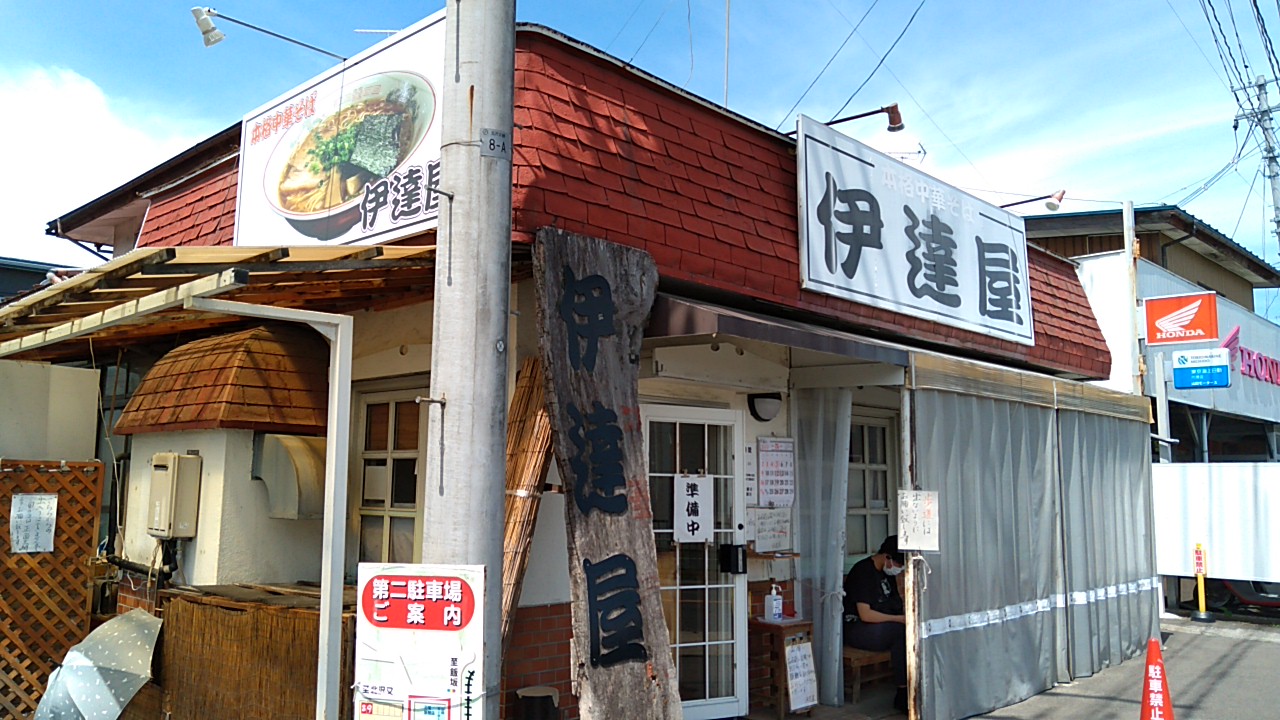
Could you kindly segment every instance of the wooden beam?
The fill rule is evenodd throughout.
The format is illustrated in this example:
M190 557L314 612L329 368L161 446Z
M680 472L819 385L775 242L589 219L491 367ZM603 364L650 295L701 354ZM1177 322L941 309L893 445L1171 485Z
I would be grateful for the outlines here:
M232 269L115 306L108 310L95 313L59 326L0 343L0 358L81 336L91 334L116 325L133 322L146 315L182 305L188 297L204 297L216 295L242 287L247 280L247 273Z
M174 248L160 248L154 250L136 251L52 286L31 296L17 300L0 309L0 324L7 323L17 317L28 315L94 288L107 281L130 275L147 265L166 262L174 256Z

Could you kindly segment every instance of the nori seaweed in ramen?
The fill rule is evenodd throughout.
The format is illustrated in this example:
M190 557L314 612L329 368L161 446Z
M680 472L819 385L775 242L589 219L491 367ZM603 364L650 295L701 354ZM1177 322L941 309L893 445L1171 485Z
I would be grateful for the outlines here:
M412 108L394 100L377 98L363 101L342 109L321 122L293 152L282 174L278 188L280 208L297 213L321 212L340 205L361 194L366 183L386 177L408 155L414 132L414 114Z

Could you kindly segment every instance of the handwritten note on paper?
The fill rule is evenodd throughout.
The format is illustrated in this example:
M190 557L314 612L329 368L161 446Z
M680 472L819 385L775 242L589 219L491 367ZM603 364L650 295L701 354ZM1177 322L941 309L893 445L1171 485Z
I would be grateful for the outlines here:
M812 644L806 641L787 645L786 656L790 710L795 713L818 704L816 675L812 651Z
M10 544L12 553L29 553L52 552L54 548L54 536L56 524L57 494L15 494L12 498L10 522Z
M922 491L900 490L898 495L899 529L899 549L932 552L939 551L938 493L934 491Z
M754 548L756 552L764 553L788 550L792 549L791 516L791 510L787 508L749 508L749 513L752 517L752 524L754 531Z
M759 437L757 441L758 451L758 504L763 507L790 508L794 502L795 494L795 465L794 438Z

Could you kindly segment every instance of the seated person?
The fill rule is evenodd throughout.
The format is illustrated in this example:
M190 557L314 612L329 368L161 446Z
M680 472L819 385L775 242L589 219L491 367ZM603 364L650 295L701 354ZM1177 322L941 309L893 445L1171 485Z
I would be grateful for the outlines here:
M898 688L894 702L895 708L903 712L907 710L906 646L904 604L898 588L897 576L904 570L905 555L897 550L897 535L886 537L877 553L860 561L854 565L844 580L844 608L843 641L846 646L869 651L890 651L895 683Z

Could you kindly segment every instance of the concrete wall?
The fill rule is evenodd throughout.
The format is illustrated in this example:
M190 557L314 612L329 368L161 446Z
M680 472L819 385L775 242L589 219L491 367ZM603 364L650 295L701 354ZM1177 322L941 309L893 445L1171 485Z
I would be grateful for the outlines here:
M198 522L195 538L178 541L182 556L182 571L175 581L196 585L244 582L289 582L319 579L321 536L321 521L269 519L266 488L262 482L252 480L253 432L245 430L212 430L175 433L150 433L134 435L126 498L124 556L133 561L149 566L157 542L146 533L152 455L156 453L197 451L203 457Z
M98 416L98 371L50 365L41 363L0 360L0 457L39 460L85 461L94 459Z
M1079 276L1112 358L1110 378L1095 384L1120 392L1132 392L1136 358L1135 351L1137 342L1133 316L1126 310L1132 303L1129 289L1127 265L1123 251L1078 258Z

